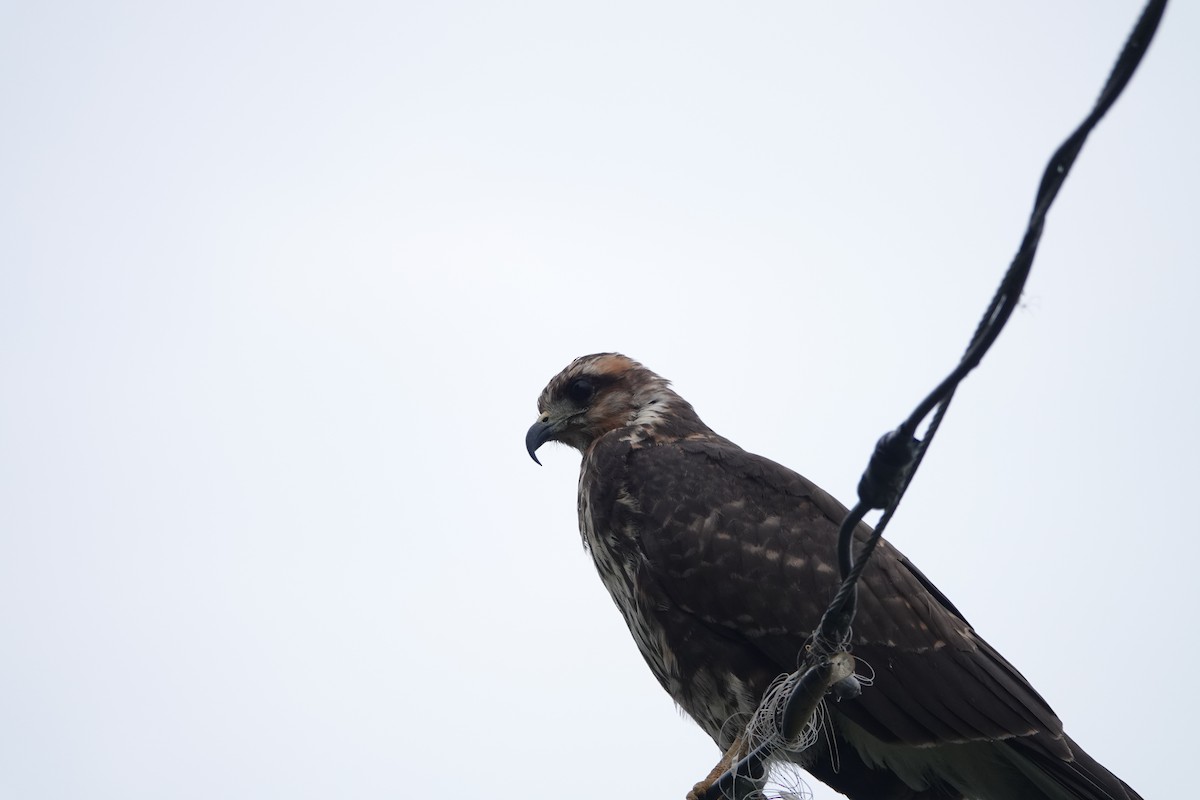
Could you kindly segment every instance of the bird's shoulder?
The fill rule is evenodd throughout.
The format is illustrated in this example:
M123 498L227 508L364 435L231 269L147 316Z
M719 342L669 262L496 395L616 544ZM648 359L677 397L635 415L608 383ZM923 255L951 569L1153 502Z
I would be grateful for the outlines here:
M623 531L635 543L648 571L676 604L708 623L733 627L745 626L790 637L806 637L837 586L836 532L846 509L831 496L794 471L712 434L646 444L610 435L588 453L581 481L581 502L586 502L589 521L598 529ZM862 536L871 530L862 525Z
M796 512L797 506L813 505L813 513L836 525L847 509L828 493L798 473L770 459L745 450L726 439L710 432L662 441L637 439L614 432L597 441L588 452L584 462L583 483L599 488L607 485L612 492L621 492L637 498L644 504L643 511L651 517L711 514L731 505L752 519Z

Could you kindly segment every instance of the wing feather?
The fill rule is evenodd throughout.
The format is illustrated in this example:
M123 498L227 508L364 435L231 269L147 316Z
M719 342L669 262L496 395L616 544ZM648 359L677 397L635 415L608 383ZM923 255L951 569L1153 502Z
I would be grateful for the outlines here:
M642 517L642 548L650 572L671 602L709 627L726 630L758 650L782 672L794 669L803 646L837 586L836 534L845 507L794 471L723 440L687 440L630 450L625 461L625 491L634 499ZM1028 737L1049 756L1070 757L1058 718L1018 671L977 635L956 608L898 551L883 541L863 577L853 635L853 652L875 671L875 684L856 700L839 703L838 710L883 742L918 745ZM865 537L870 529L863 524L855 535Z

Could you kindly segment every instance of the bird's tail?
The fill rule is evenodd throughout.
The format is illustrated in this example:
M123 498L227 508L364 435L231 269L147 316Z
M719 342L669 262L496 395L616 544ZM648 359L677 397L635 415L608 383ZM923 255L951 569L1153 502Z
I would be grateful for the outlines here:
M1141 795L1085 752L1081 747L1068 737L1064 737L1074 756L1072 760L1065 760L1047 753L1036 745L1018 739L1007 742L1014 755L1013 762L1025 775L1028 779L1040 787L1048 796L1065 800L1142 800Z

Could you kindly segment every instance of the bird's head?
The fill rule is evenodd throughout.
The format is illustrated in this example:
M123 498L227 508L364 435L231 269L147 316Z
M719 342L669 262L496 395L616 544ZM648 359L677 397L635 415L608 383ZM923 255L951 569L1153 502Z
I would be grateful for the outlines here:
M536 450L547 441L563 442L585 453L592 443L609 432L628 427L650 432L666 417L695 417L691 407L669 388L669 382L626 356L614 353L599 353L578 358L552 379L542 392L537 402L539 417L527 433L526 441L528 453L537 463Z

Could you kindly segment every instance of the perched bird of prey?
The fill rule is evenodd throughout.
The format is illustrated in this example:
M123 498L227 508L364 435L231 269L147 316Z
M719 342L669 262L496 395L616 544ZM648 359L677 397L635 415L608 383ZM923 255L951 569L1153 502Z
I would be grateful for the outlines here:
M744 450L711 430L663 378L623 355L604 353L578 358L550 381L538 399L539 416L526 435L530 456L548 440L568 444L583 453L578 499L579 524L584 542L651 671L671 697L723 749L729 748L744 724L776 676L796 670L800 653L839 583L835 539L846 508L791 469ZM852 655L872 668L875 680L856 698L831 703L817 743L794 757L813 776L855 800L1039 800L1132 800L1140 796L1067 737L1057 716L1023 676L973 630L952 603L896 549L882 541L862 577L851 643Z

